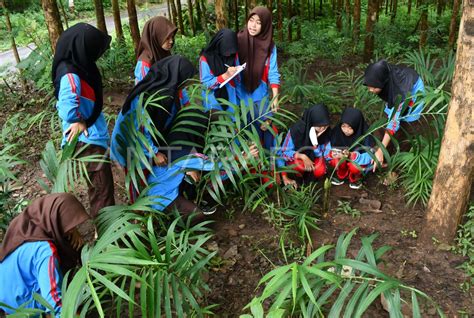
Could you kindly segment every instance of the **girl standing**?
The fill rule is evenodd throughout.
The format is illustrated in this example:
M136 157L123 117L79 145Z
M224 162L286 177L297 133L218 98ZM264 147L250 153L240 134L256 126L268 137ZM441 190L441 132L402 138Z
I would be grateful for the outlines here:
M236 71L237 59L237 38L236 33L228 29L221 29L212 39L207 47L202 50L199 62L200 81L205 87L202 92L203 104L205 111L220 110L228 110L227 105L223 105L217 100L218 98L226 100L237 105L236 78L229 81L224 87L220 88L220 85L233 75Z
M160 60L171 55L171 50L174 44L174 38L178 29L173 23L163 16L158 16L153 18L152 18L145 23L139 45L137 55L137 62L134 73L135 75L135 84L141 81L146 75L150 69L151 65Z
M378 95L382 100L386 102L385 109L385 113L388 117L388 121L382 141L384 148L388 146L393 135L399 130L401 122L413 122L419 119L424 106L423 102L416 104L416 97L417 93L425 91L423 81L416 71L410 68L398 65L389 64L386 60L381 60L366 67L364 77L364 83L370 92ZM378 149L374 154L381 166L384 158L382 150ZM407 98L411 98L408 102L408 107L403 107ZM374 172L378 164L374 164L373 168Z
M91 25L83 23L78 23L62 33L57 43L52 68L52 78L55 91L55 95L58 100L56 107L62 122L63 134L62 147L74 139L78 134L77 150L86 147L81 153L82 156L97 155L105 155L108 148L109 138L106 121L102 112L103 104L102 78L96 62L109 47L111 38ZM114 193L113 178L109 162L87 163L87 171L89 175L90 182L88 191L91 209L91 216L95 217L101 208L114 204Z
M350 188L355 189L359 189L362 185L362 177L363 173L372 169L371 163L373 159L368 153L374 145L374 141L370 135L360 140L359 139L367 133L368 127L361 111L355 108L346 108L342 114L340 122L332 131L331 138L331 151L329 157L329 163L333 168L337 169L336 176L330 181L334 185L343 185L344 179L348 178ZM342 158L347 158L340 163L339 162ZM336 153L336 149L342 150Z
M240 64L246 63L246 68L243 73L242 80L237 92L239 99L243 101L248 107L251 100L255 109L255 117L264 121L255 125L259 134L263 144L266 149L270 149L273 145L273 136L270 132L272 112L276 112L277 110L279 89L280 85L280 75L278 71L276 46L273 41L273 33L271 12L265 7L255 7L251 12L247 21L246 27L238 33L238 55ZM270 101L270 89L273 97L273 103L269 107ZM259 106L263 103L263 107Z

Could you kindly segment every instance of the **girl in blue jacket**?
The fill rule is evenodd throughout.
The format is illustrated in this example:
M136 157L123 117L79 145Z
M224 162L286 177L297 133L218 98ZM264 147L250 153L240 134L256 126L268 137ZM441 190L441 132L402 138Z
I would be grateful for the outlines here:
M265 7L255 7L251 12L247 21L246 27L238 33L238 56L240 64L246 63L246 68L243 72L242 79L237 91L238 98L248 106L251 99L255 110L255 116L264 122L254 124L255 125L263 144L266 149L270 149L273 145L273 134L270 132L272 112L277 111L279 89L280 85L280 76L277 63L277 51L273 39L272 16L270 11ZM273 102L270 107L270 91L272 92Z
M132 124L136 130L141 130L151 148L150 152L144 144L142 150L152 163L157 166L162 166L168 163L165 144L163 140L156 140L145 127L139 127L135 115L136 110L141 94L145 94L144 100L153 94L158 97L163 97L158 102L160 106L152 106L147 108L152 124L165 139L170 130L172 123L178 112L186 103L181 99L179 93L189 79L190 79L196 74L196 70L189 60L178 55L174 55L163 59L152 65L149 72L142 81L137 84L128 96L116 121L112 135L111 150L111 158L116 161L125 169L129 168L129 164L127 160L130 151L136 151L133 145L128 144L127 138L127 133L129 121L133 120ZM139 189L131 189L132 196L131 199L134 200ZM149 173L145 171L146 176Z
M330 147L330 118L328 108L323 104L317 104L304 111L302 118L293 125L289 130L280 149L275 153L278 155L277 166L281 167L285 165L292 166L296 176L304 182L312 181L314 178L318 179L323 177L326 173L326 161L329 157ZM284 185L291 185L296 187L297 183L294 179L288 177L287 172L282 172L282 178Z
M102 155L106 158L105 154L108 148L109 136L106 122L102 112L103 104L102 78L96 62L108 48L111 38L91 25L83 23L78 23L62 33L57 43L52 68L52 77L55 90L55 95L58 100L56 107L62 121L63 135L62 146L72 141L78 135L77 150L88 147L80 154L84 156L93 155ZM109 162L87 163L90 182L89 187L89 197L91 209L91 214L94 218L101 208L114 204L114 193L113 178Z
M174 39L177 31L177 27L173 23L163 16L158 16L150 19L145 23L137 52L137 62L134 73L135 77L135 85L142 80L150 70L151 65L160 60L171 55L171 50L174 44Z
M23 305L27 308L33 308L48 311L45 307L33 298L34 293L38 294L51 305L54 311L49 314L53 317L61 317L61 290L63 274L77 265L80 260L80 249L84 243L82 237L77 230L77 226L89 219L84 207L73 195L65 193L58 193L44 196L34 201L10 223L0 248L0 302L8 306L0 306L0 315L2 310L7 314L13 314L15 309Z
M228 29L221 29L212 39L207 47L202 50L199 62L200 81L204 86L202 92L203 104L205 111L222 110L228 110L232 112L232 108L228 109L227 105L223 105L217 100L218 98L226 100L234 104L238 104L237 100L236 85L237 79L235 78L229 81L224 87L220 88L220 85L234 74L236 70L237 60L237 38L236 33Z
M424 102L416 103L416 95L425 91L424 84L420 76L415 70L404 66L389 64L386 60L381 60L366 67L364 77L364 83L370 92L376 94L386 103L385 108L385 113L388 117L388 121L382 141L384 148L388 146L393 135L399 130L401 122L405 122L410 123L418 120L424 107ZM382 166L384 158L382 150L378 149L374 155ZM408 99L408 107L402 109L406 99ZM378 164L373 164L374 172Z
M361 111L355 108L346 108L342 114L341 119L338 125L331 130L331 151L329 155L329 163L333 168L337 169L336 174L331 181L333 185L342 185L345 179L348 179L350 188L355 189L359 189L362 185L362 179L363 173L370 171L372 168L372 158L369 153L374 145L373 137L369 135L360 140L359 139L367 133L368 127ZM338 162L345 157L348 158L340 163Z

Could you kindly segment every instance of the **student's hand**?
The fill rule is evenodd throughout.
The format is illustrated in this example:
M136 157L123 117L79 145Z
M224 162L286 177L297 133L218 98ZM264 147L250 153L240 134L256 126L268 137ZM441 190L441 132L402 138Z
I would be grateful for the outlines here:
M198 183L199 182L201 178L201 174L200 171L193 170L191 171L187 171L186 174L187 175L191 177L194 181L196 183Z
M335 159L341 159L342 157L342 153L340 152L331 151L331 157Z
M72 247L77 251L79 251L82 247L84 245L84 241L82 237L82 236L77 229L75 227L69 235L69 240L71 244Z
M373 165L373 172L375 172L377 167L380 165L381 168L384 160L384 156L382 150L379 148L374 154L378 161L379 161L379 165L375 160L372 160L371 162Z
M277 96L275 99L274 97L271 107L271 111L275 113L278 112L279 109L278 98Z
M225 71L223 78L224 76L226 80L227 79L231 77L236 73L237 69L237 67L228 67L226 73Z
M293 187L295 189L297 189L298 186L295 180L291 179L286 176L282 176L283 182L285 186L289 186L289 185Z
M154 162L156 166L162 166L166 165L168 161L166 155L163 154L158 152L154 157Z
M88 133L86 123L81 121L81 122L72 123L67 129L64 133L64 135L67 135L67 142L69 143L73 140L76 135L81 135L79 134L84 133L85 136L88 137Z
M272 120L270 119L265 120L261 125L260 128L262 131L266 131L271 125L272 124Z
M303 164L306 171L313 171L314 169L314 163L307 155L298 153L297 156L297 158L303 161Z
M249 148L249 152L247 153L243 153L243 155L244 159L248 159L250 157L258 158L259 154L259 152L258 147L254 144L252 144Z
M345 157L350 157L350 151L346 149L345 148L342 152L342 156Z

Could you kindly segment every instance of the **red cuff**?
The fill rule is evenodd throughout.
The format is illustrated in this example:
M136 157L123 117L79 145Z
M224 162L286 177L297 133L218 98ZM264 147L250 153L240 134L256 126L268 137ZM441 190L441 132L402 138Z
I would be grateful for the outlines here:
M223 83L225 80L222 75L220 75L217 77L217 81L220 83Z
M280 84L270 84L270 87L273 88L278 88L279 89L280 88Z
M287 175L287 172L281 172L281 176L284 177L288 176Z
M396 132L392 129L386 129L386 131L389 135L393 136L395 133Z

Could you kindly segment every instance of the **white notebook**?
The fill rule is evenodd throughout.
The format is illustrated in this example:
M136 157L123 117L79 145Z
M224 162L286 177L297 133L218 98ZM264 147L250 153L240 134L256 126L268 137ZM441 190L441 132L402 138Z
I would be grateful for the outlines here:
M237 70L232 76L227 79L222 83L219 86L219 88L221 88L223 87L231 80L246 68L246 63L243 64L238 66L236 66Z

